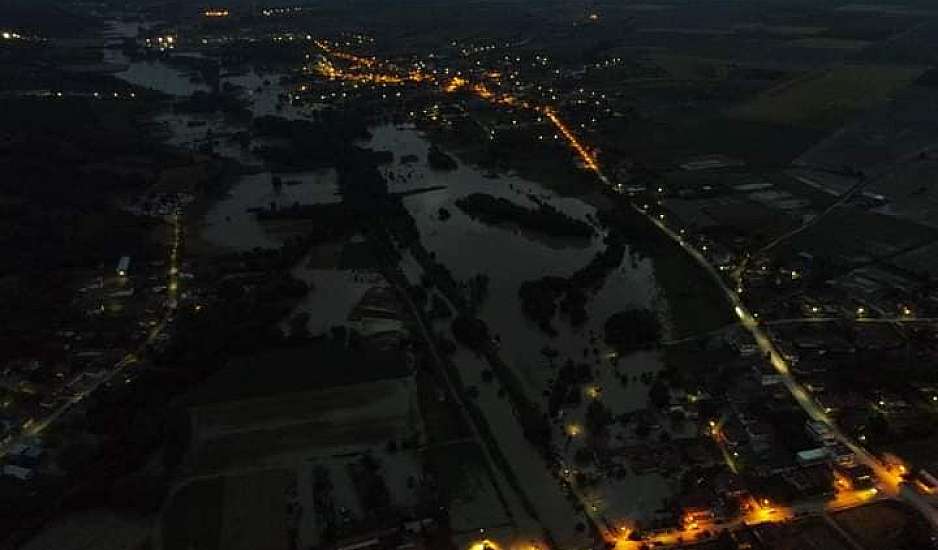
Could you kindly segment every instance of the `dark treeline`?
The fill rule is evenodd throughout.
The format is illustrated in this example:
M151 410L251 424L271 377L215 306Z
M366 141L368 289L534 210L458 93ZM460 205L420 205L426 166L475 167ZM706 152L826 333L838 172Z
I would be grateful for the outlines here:
M540 232L550 236L561 237L589 238L594 232L592 227L588 223L573 218L546 203L542 203L535 209L525 207L503 198L480 193L474 193L455 201L456 205L474 219L493 224L506 223L514 223L524 228Z
M393 162L393 154L389 152L376 152L354 145L356 141L370 138L364 117L353 112L328 110L316 112L313 120L289 120L272 116L259 117L253 121L253 136L272 139L277 144L267 144L256 146L254 152L278 171L305 170L345 165L365 169L373 164Z
M559 308L573 326L582 326L588 318L586 307L589 293L597 291L602 285L607 275L621 264L625 253L625 243L617 231L610 231L605 240L605 248L596 254L588 264L567 278L556 276L546 276L536 280L524 282L519 289L519 296L524 314L533 321L545 332L552 335L556 334L552 322Z

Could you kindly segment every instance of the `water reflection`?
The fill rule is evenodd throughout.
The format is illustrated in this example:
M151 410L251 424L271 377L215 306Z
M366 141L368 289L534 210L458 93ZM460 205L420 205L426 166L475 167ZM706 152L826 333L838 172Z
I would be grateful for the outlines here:
M205 215L201 235L206 242L228 249L247 250L257 247L266 248L278 248L285 240L307 224L261 222L250 209L264 209L272 207L283 208L298 204L319 204L339 202L335 170L328 170L278 175L284 183L278 191L272 184L272 175L268 172L242 176L223 199L216 202Z

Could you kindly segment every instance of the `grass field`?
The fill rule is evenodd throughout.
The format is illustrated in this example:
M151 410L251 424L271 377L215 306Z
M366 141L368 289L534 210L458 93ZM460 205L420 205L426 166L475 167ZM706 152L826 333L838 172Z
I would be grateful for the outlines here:
M931 274L938 273L938 242L928 244L924 246L894 257L890 259L890 263L898 268L913 274L922 274L927 273Z
M427 448L423 454L423 460L428 471L433 473L443 493L443 497L449 502L451 521L455 530L476 529L482 526L492 526L501 524L507 521L506 514L485 464L485 458L479 446L472 442L461 442L452 444Z
M272 550L286 550L290 548L286 520L286 491L294 479L294 475L286 470L271 470L226 478L224 485L223 512L221 524L220 548L228 550L252 550L262 548Z
M211 377L187 398L190 405L202 405L307 391L403 377L409 375L409 369L400 355L392 353L374 353L344 348L332 342L317 342L307 345L272 349L252 356L240 357Z
M182 487L171 499L162 518L162 547L166 549L213 549L244 550L261 548L273 550L285 550L289 548L286 520L286 490L294 477L290 472L283 470L269 470L242 475L199 480Z
M842 124L849 116L886 101L897 92L911 83L923 73L923 68L880 65L844 66L824 72L805 75L778 86L731 110L730 115L740 119L778 124L787 124L808 128L833 128Z
M638 121L630 122L608 121L603 130L603 147L626 151L628 156L652 165L677 165L699 155L724 154L741 159L751 166L758 167L770 166L777 167L785 166L820 141L827 133L814 128L797 127L783 123L750 120L724 115L707 115L702 117L684 117L666 122Z
M804 549L843 550L850 550L854 548L820 518L811 518L789 524L775 525L760 530L761 537L766 545L774 550L800 550Z
M833 519L855 540L865 548L872 549L903 548L926 548L914 544L918 537L918 524L925 521L919 518L914 511L897 502L881 502L832 514ZM924 538L927 542L927 532Z
M651 60L665 71L672 78L680 80L688 80L707 79L725 77L727 70L727 64L725 60L669 54L656 54L651 56Z
M302 393L284 393L269 398L241 400L195 408L193 415L197 447L194 455L197 469L202 472L216 471L235 466L259 466L279 464L295 464L305 457L325 449L358 449L371 446L382 446L389 441L407 438L421 430L416 391L410 379L375 382Z
M169 549L180 548L196 548L215 549L220 547L225 482L223 478L200 481L186 485L173 495L162 518L162 538L163 548Z
M871 42L863 40L820 37L813 37L811 38L803 38L791 41L789 45L797 47L823 49L830 49L852 51L860 50L868 46Z
M467 437L471 432L459 412L453 399L446 397L441 401L441 396L445 396L443 382L428 371L419 371L416 377L417 391L420 411L426 431L426 438L428 443L438 442Z
M782 245L779 249L788 249L792 252L806 251L818 256L833 258L840 258L849 262L859 262L890 257L904 251L913 249L935 240L938 236L938 230L908 222L892 217L854 208L841 208L833 212L826 218L817 224L796 235Z

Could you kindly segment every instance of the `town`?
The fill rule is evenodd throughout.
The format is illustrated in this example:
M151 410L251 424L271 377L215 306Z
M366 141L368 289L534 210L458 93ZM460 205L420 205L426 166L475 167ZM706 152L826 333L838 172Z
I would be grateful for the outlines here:
M932 210L934 61L924 50L936 40L937 11L926 3L863 5L838 2L808 10L681 3L544 2L475 4L438 0L423 9L380 3L216 4L122 2L99 5L14 2L9 15L0 15L1 99L10 115L0 128L0 157L12 179L0 188L7 259L0 289L8 314L0 339L0 491L2 548L541 549L938 549L938 291L932 269L938 235Z

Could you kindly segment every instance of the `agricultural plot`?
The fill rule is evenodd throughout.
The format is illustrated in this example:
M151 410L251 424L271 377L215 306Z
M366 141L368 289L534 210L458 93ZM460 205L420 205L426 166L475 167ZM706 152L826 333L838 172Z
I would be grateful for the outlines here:
M485 465L485 459L477 444L470 442L462 442L426 448L423 454L423 459L426 464L426 469L434 475L437 482L444 492L443 497L449 503L451 524L455 532L472 532L477 533L480 528L490 528L507 524L508 520L504 507Z
M804 48L840 50L851 51L858 51L868 46L871 42L862 40L820 37L812 37L810 38L802 38L794 40L788 43L789 46Z
M923 519L899 502L892 501L879 503L834 513L832 517L848 534L864 548L872 549L895 548L923 548L928 546L928 531Z
M262 548L273 550L285 550L289 548L287 514L288 490L294 479L293 473L284 470L271 470L247 474L195 481L183 487L171 497L162 518L162 548L223 548L236 550Z
M761 191L763 192L750 193L748 197L737 195L730 195L696 201L697 205L701 212L714 221L717 227L730 230L745 235L762 235L766 237L782 233L795 227L800 223L800 217L784 210L772 204L773 200L777 202L780 197L791 196L781 194L767 195L773 191Z
M882 103L910 84L924 72L920 67L883 66L844 66L820 73L811 73L783 84L731 110L730 115L740 119L809 128L833 128L839 126L852 115Z
M930 160L922 160L899 167L890 176L882 178L867 189L870 193L881 195L888 200L886 206L879 209L880 212L938 228L938 188L934 185L938 172L938 161Z
M798 550L810 548L829 550L851 550L853 547L831 527L819 518L810 518L792 524L778 525L771 525L765 528L757 528L761 538L774 550Z
M328 450L358 451L417 436L422 431L414 383L410 378L353 385L303 393L281 394L273 397L234 401L195 408L192 412L195 444L194 461L199 471L215 471L236 466L256 466L279 464L296 464L308 456Z
M186 485L172 495L161 518L162 540L163 548L219 548L221 537L221 524L224 511L222 506L224 495L225 480L221 477L193 482Z
M915 274L938 274L938 241L909 251L894 257L890 260L890 264L904 271Z
M683 117L665 122L642 122L619 123L612 121L603 130L604 139L618 147L628 151L629 155L649 164L668 165L676 168L688 159L705 155L723 155L730 154L752 167L776 167L786 165L820 141L826 133L814 128L803 128L781 123L747 120L732 116L717 115L701 117Z
M893 172L905 165L916 163L923 152L931 151L938 143L938 103L933 88L922 84L914 84L895 96L895 100L867 112L802 155L795 161L795 165L816 167L831 170L842 170L846 168L862 171L870 177L876 177Z
M283 470L270 470L225 478L222 505L222 516L219 548L230 550L251 550L259 548L274 550L285 550L289 548L287 511L288 491L295 479L294 473Z
M900 220L896 218L854 208L843 208L833 212L823 220L801 232L781 246L794 252L806 251L818 257L827 257L851 264L862 263L890 257L917 248L938 238L938 230Z

